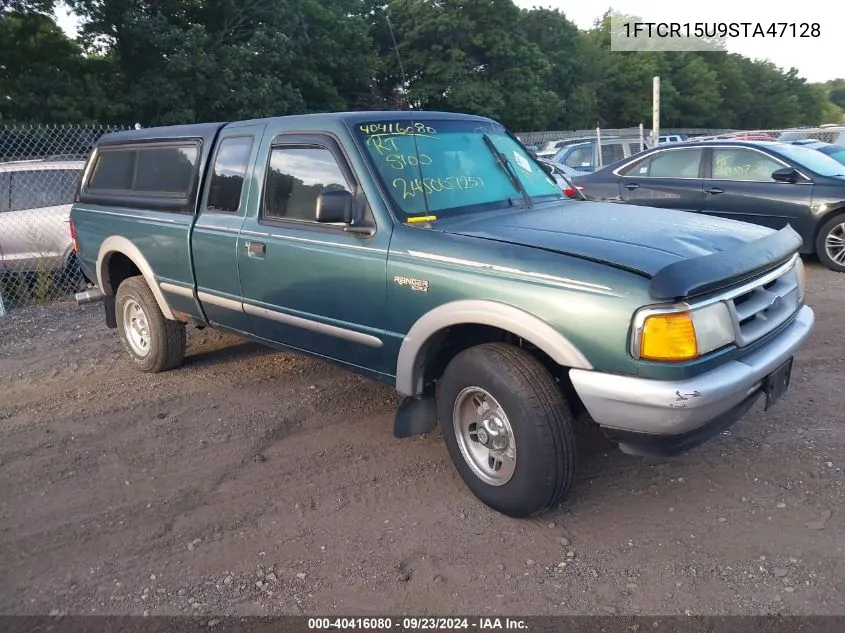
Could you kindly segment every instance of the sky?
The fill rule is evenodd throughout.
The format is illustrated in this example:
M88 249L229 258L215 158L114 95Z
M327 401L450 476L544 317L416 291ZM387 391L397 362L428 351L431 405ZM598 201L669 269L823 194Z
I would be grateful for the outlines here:
M845 62L839 37L845 22L845 3L840 0L738 0L708 0L704 3L682 3L677 0L605 0L608 4L604 5L585 0L514 0L522 8L541 7L559 9L581 29L588 29L609 7L618 12L636 15L648 22L667 22L692 23L705 22L709 24L739 22L761 23L765 27L772 23L795 24L800 34L802 23L818 23L820 36L807 38L754 38L728 39L727 50L755 59L767 59L783 69L797 68L801 76L812 82L821 82L839 77L845 78ZM59 25L71 35L76 34L76 18L60 7L56 12Z

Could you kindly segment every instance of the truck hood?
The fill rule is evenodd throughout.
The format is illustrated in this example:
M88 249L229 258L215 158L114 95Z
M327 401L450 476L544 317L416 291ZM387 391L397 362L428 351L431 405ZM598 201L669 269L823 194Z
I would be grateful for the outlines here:
M438 220L436 228L444 232L536 248L600 262L641 274L650 278L670 265L682 261L735 250L774 233L772 229L741 222L686 212L606 202L579 202L543 205L527 210L511 210L501 213L489 213Z

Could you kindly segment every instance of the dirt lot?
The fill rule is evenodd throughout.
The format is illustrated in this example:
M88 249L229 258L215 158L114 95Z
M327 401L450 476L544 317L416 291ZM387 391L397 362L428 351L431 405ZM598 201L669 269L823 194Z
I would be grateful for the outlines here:
M182 369L159 375L141 375L131 368L114 333L105 327L99 306L80 308L67 304L13 312L0 323L0 613L397 614L684 614L845 614L845 371L842 312L845 301L845 278L811 263L809 301L817 311L817 330L798 358L789 397L765 416L761 405L726 434L680 459L655 463L612 451L583 456L579 484L562 508L534 520L511 520L486 509L470 495L451 466L440 434L404 440L392 438L392 416L399 399L392 391L318 362L268 350L209 330L189 332L189 357Z

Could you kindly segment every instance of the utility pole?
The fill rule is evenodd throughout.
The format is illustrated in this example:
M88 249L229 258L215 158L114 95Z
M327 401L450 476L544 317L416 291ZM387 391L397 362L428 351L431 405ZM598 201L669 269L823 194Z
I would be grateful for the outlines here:
M660 77L656 75L653 79L653 112L652 135L652 145L654 146L658 145L660 120Z

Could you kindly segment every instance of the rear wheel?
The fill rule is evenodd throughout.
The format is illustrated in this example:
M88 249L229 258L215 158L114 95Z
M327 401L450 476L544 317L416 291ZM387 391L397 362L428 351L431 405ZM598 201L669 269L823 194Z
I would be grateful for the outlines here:
M460 353L449 363L438 386L438 414L451 458L468 487L482 501L493 509L513 517L525 517L547 509L561 501L568 494L574 480L576 447L571 414L558 386L546 368L534 357L517 347L499 343L489 343L470 348Z
M820 229L816 242L816 251L820 261L829 269L839 272L845 272L845 215L841 214L836 217L830 219Z
M184 358L186 347L186 336L184 324L165 318L148 285L140 275L124 280L119 286L116 297L116 311L118 330L121 341L138 368L146 372L154 373L174 368L180 365Z

